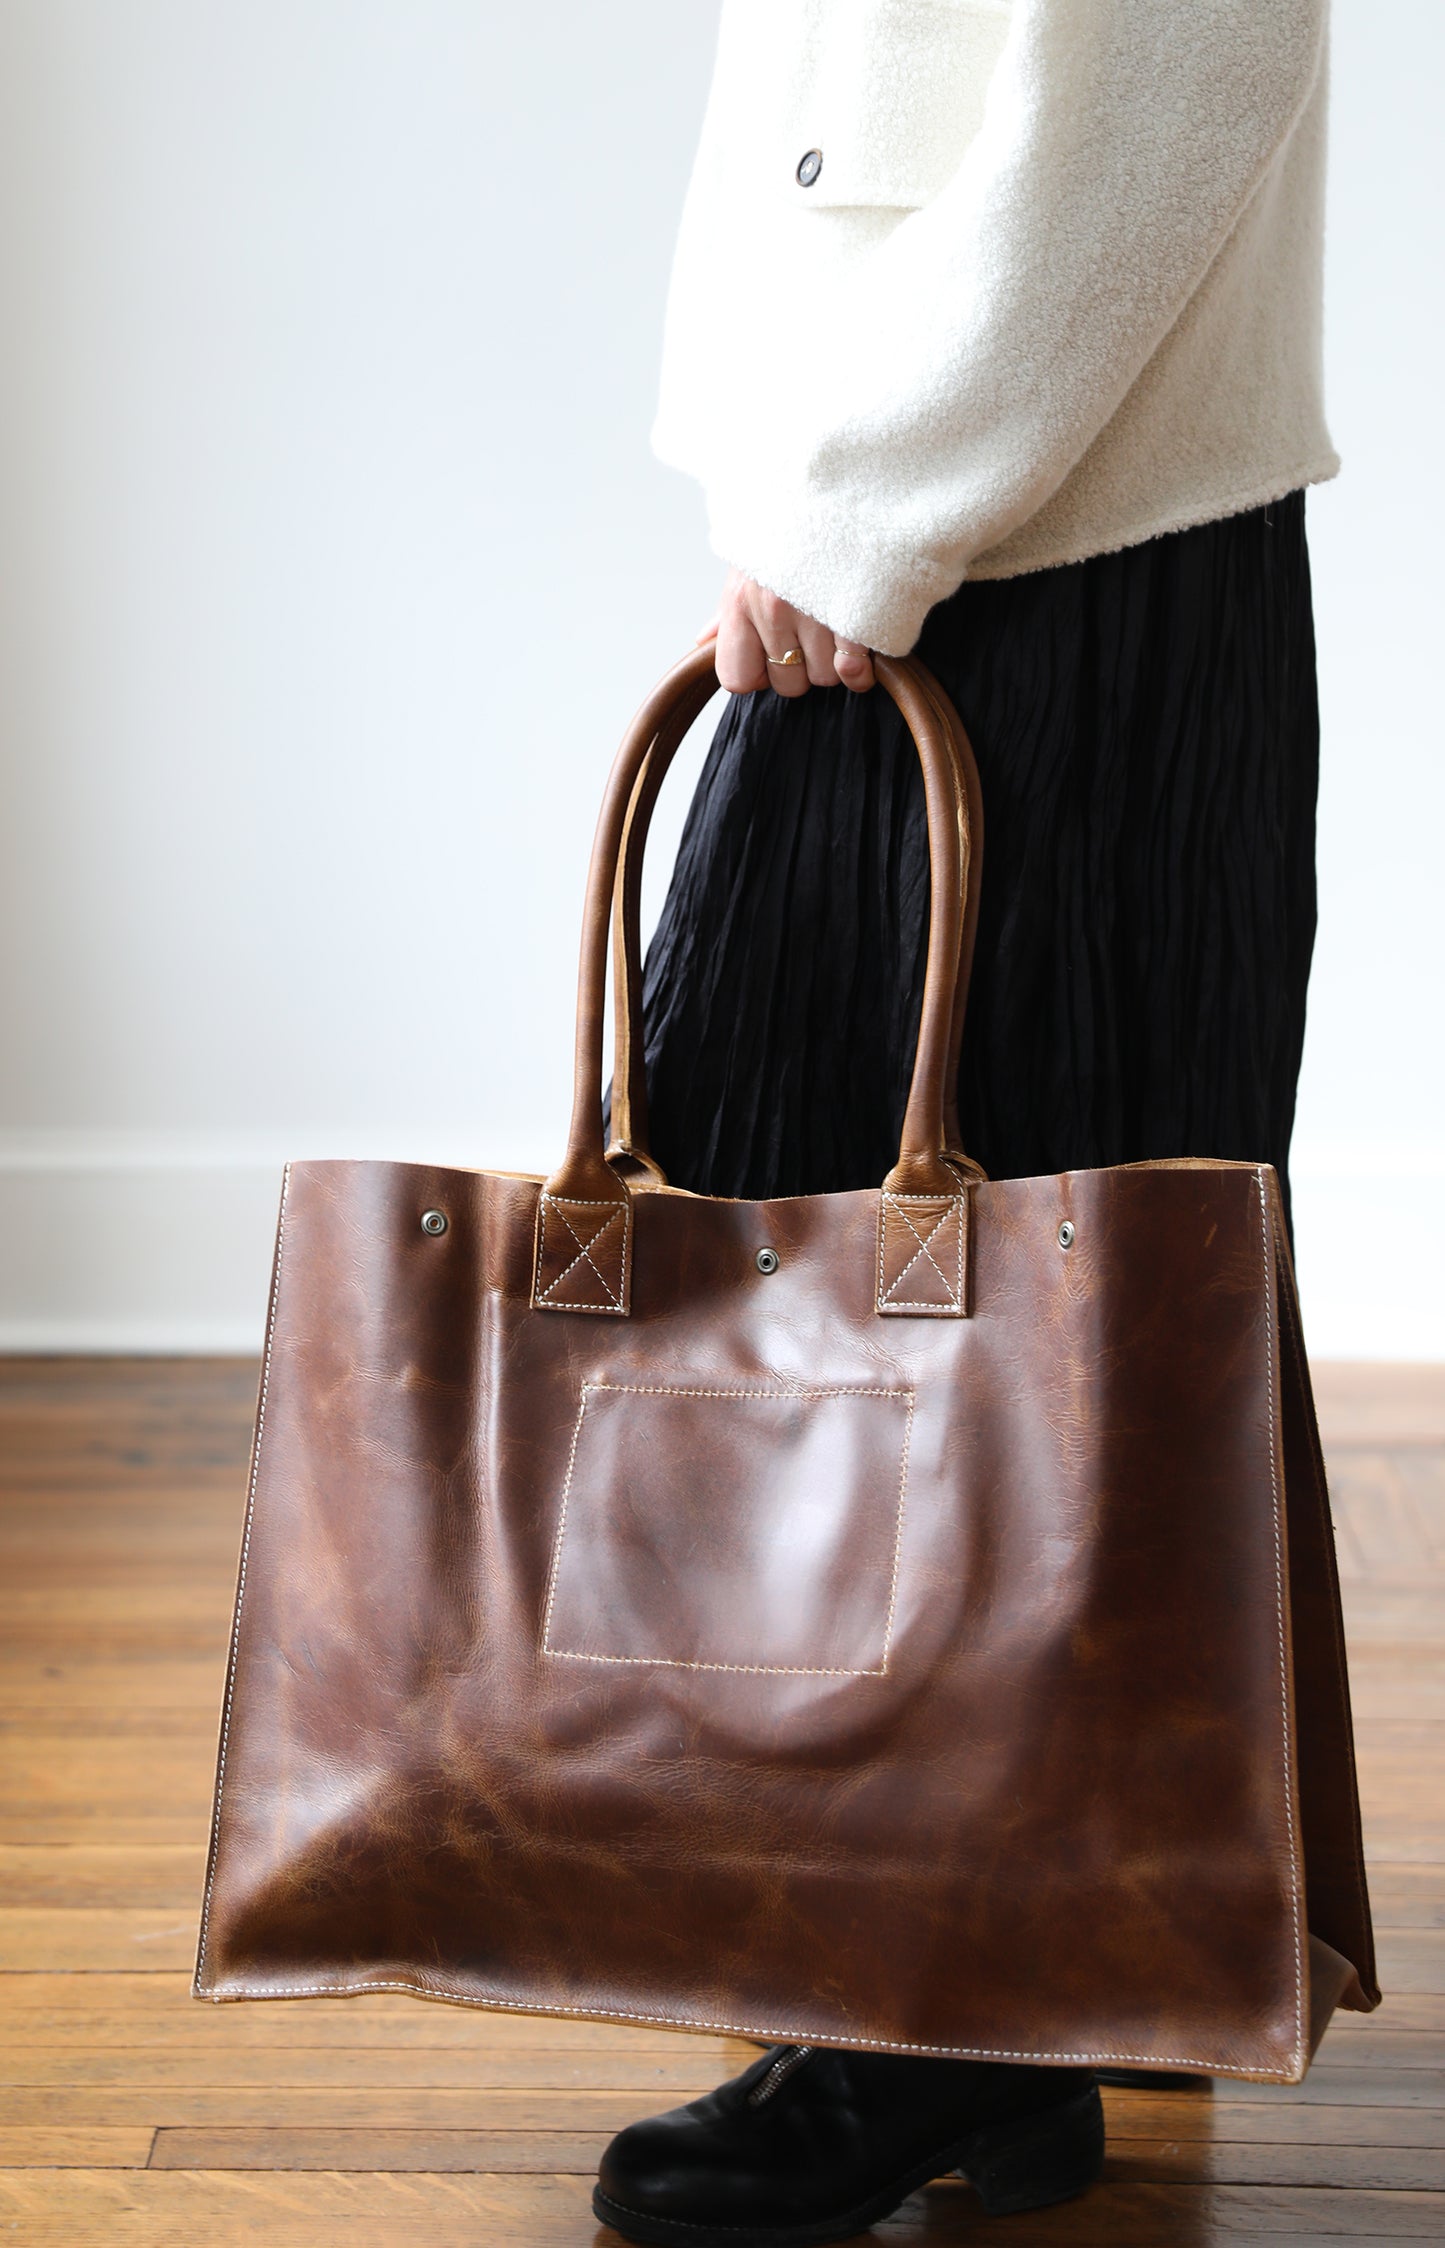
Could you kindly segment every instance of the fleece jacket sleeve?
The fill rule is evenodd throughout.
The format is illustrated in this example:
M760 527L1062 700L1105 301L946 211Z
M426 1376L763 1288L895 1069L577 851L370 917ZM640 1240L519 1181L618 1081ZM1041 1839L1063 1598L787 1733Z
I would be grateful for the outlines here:
M998 543L1043 504L1102 429L1203 278L1305 106L1321 62L1326 0L1015 0L1009 33L989 89L983 122L949 185L898 224L862 265L862 287L828 303L808 339L806 379L780 385L767 426L730 445L729 469L709 493L713 543L720 555L840 633L894 654L911 648L928 609L965 580L971 558Z

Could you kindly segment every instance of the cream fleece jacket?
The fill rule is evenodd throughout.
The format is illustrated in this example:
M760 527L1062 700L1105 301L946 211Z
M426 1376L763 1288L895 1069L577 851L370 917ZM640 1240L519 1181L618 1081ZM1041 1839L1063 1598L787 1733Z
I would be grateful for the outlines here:
M1260 504L1338 469L1323 417L1320 357L1326 0L724 0L717 66L675 258L654 449L704 483L715 551L836 631L892 654L910 649L928 609L964 581L1046 568Z

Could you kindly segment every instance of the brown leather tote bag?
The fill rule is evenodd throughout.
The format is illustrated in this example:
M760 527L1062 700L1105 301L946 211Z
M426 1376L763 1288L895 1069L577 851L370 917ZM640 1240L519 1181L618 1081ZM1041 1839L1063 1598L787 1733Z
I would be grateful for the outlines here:
M877 1189L753 1204L672 1189L647 1153L636 1020L638 859L662 770L716 682L705 650L667 677L635 720L608 784L586 893L572 1122L565 1160L550 1180L394 1163L293 1165L283 1193L195 1988L215 2000L397 1990L491 2007L927 2054L1126 2064L1296 2081L1333 2006L1377 2003L1328 1504L1277 1187L1268 1166L1190 1161L990 1182L964 1156L952 1100L979 868L977 782L957 718L917 663L877 664L918 745L934 884L921 1026L898 1163ZM600 1102L609 921L619 949L613 1146L604 1152Z

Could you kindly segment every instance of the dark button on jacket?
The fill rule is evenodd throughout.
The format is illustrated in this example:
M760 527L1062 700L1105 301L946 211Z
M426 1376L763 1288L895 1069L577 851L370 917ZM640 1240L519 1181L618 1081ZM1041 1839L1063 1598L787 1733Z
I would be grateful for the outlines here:
M806 152L801 158L796 169L796 176L799 184L805 188L812 186L819 177L822 167L823 159L821 150L814 148Z

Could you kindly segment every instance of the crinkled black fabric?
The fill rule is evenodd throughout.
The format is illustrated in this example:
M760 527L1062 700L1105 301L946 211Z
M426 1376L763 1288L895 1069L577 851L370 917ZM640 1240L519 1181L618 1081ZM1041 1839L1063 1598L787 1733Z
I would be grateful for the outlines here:
M1182 1154L1271 1161L1285 1182L1315 922L1314 834L1319 720L1303 493L1277 504L1067 567L965 587L930 613L917 651L956 700L981 767L986 829L981 917L960 1082L964 1143L992 1176L1020 1176ZM748 1198L876 1185L895 1158L916 1033L927 928L928 867L920 778L909 738L886 695L833 689L786 701L769 691L730 700L709 753L645 971L646 1044L654 1152L676 1184Z

